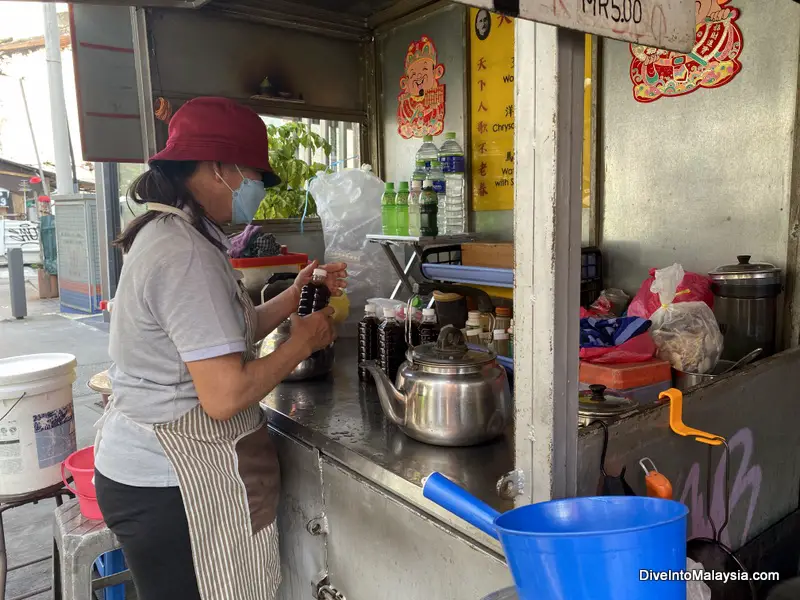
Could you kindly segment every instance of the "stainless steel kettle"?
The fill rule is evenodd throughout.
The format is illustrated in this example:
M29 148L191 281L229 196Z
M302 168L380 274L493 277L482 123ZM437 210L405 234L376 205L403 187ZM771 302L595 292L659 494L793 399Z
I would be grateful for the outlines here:
M409 436L419 441L440 446L470 446L491 440L503 434L512 419L512 398L505 369L497 363L495 352L469 350L460 330L452 326L447 326L442 329L436 343L417 346L408 353L408 360L400 366L395 386L373 360L363 364L374 378L382 407L387 417Z

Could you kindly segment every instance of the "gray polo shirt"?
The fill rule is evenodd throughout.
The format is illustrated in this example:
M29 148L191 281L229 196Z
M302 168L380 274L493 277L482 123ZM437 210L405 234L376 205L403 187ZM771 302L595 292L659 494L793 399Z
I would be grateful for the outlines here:
M114 365L109 369L114 401L104 419L96 461L96 468L108 478L127 485L143 487L178 486L176 474L155 435L151 424L171 422L198 405L197 393L185 363L245 351L244 315L237 297L236 274L224 253L179 216L167 215L148 224L140 231L125 259L111 317L109 353ZM209 223L210 230L222 241L227 242L219 229Z

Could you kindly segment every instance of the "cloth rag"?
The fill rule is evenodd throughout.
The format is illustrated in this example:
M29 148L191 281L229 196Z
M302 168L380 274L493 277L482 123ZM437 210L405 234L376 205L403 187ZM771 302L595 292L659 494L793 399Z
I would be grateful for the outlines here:
M261 227L257 225L248 224L243 231L230 239L231 244L229 254L233 258L241 258L247 248L250 241L253 236L261 231Z
M652 321L638 317L626 317L603 319L592 317L580 319L580 348L598 348L619 346L632 338L648 331Z

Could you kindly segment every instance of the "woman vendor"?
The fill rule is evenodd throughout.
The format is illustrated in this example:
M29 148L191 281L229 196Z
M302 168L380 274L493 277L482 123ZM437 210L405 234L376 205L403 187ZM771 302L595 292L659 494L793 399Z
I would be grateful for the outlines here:
M247 223L252 219L268 188L279 181L270 168L266 126L255 112L224 98L197 98L180 107L171 120L166 148L150 160L150 169L132 184L130 197L149 209L128 226L116 242L127 255L115 298L109 349L113 398L98 426L95 479L98 501L107 525L119 539L141 600L234 600L274 598L281 579L276 518L280 481L278 462L259 402L303 360L332 343L335 337L331 307L301 319L295 314L302 286L310 280L315 262L301 272L290 289L255 309L228 260L221 223ZM256 358L254 344L291 316L291 338L266 357ZM331 294L340 295L347 275L345 264L324 265Z

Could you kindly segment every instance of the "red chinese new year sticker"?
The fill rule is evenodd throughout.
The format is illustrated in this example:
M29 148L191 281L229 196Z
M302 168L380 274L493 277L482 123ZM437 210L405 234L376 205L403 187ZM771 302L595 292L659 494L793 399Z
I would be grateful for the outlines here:
M420 138L426 135L439 135L444 131L445 109L445 84L439 83L445 72L445 65L437 63L437 53L433 41L425 35L418 40L411 42L406 53L404 74L399 81L401 90L398 96L398 107L397 111L398 133L405 139Z
M736 22L740 14L739 9L725 6L731 0L696 0L696 42L692 52L686 54L634 44L630 45L632 58L630 69L634 97L638 102L649 103L661 98L685 95L702 88L717 88L727 84L740 72L742 66L739 59L743 46L742 33Z

